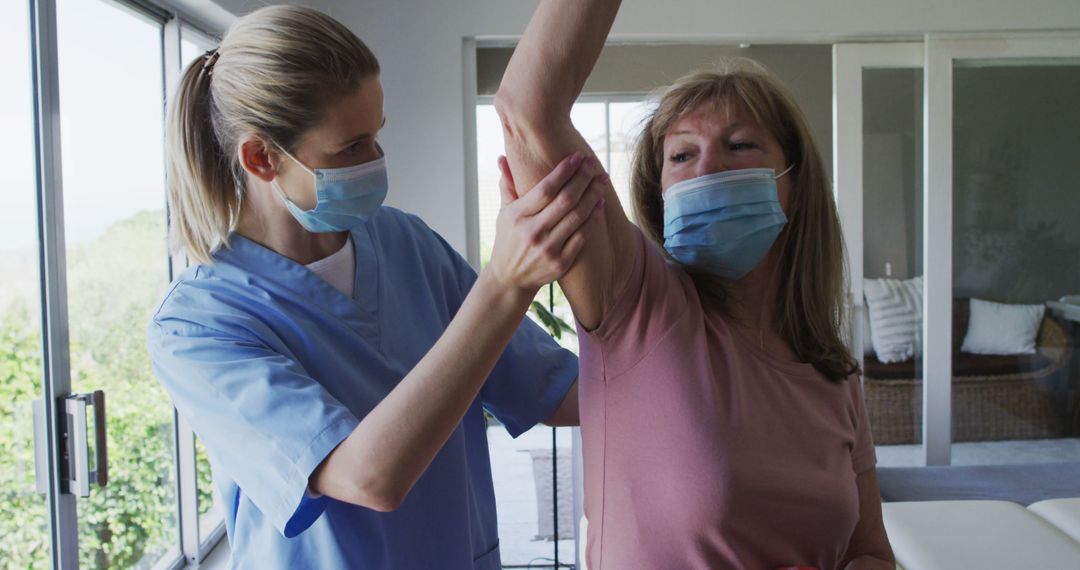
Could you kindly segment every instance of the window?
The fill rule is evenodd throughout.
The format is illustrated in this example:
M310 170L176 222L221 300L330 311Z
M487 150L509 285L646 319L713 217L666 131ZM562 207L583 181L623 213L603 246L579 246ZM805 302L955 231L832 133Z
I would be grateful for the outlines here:
M96 488L79 506L80 563L83 567L120 568L158 560L177 539L177 520L172 409L167 395L153 376L145 346L145 322L167 285L162 105L163 91L162 23L102 1L59 0L58 27L64 212L72 392L105 391L107 398L109 464L110 480L105 488Z
M166 239L163 130L166 77L176 76L180 55L165 39L179 37L179 16L155 9L152 4L82 0L24 0L0 5L0 19L16 24L0 41L6 52L0 71L10 81L0 95L3 130L0 146L5 158L0 181L7 190L0 216L0 400L0 480L5 504L0 559L16 567L70 566L101 568L173 568L184 564L183 552L198 562L199 544L183 545L181 523L178 508L184 498L176 473L189 469L194 480L197 462L177 465L175 411L152 373L145 347L145 323L171 278ZM72 394L104 391L107 406L108 485L92 485L86 498L59 493L49 483L70 470L48 459L80 433L61 434L56 416L64 411ZM221 516L205 484L203 538L220 538ZM96 469L95 415L87 414L89 468ZM209 37L193 29L190 45L200 50ZM57 401L56 410L38 402ZM32 24L43 32L30 37ZM200 524L193 517L184 527ZM208 480L208 468L198 470Z
M488 436L498 514L502 562L505 568L539 568L570 567L574 562L574 490L572 482L572 429L537 426L513 440L501 425L489 417ZM629 175L633 144L649 107L637 96L604 98L582 98L571 110L571 119L610 174L624 208L629 212ZM496 220L501 203L497 159L504 151L502 131L494 105L488 100L478 105L476 111L478 192L480 255L482 266L488 263L495 237ZM536 302L569 325L575 323L569 305L556 283L539 291ZM573 333L560 333L558 342L576 354L577 340ZM534 309L529 316L537 319Z

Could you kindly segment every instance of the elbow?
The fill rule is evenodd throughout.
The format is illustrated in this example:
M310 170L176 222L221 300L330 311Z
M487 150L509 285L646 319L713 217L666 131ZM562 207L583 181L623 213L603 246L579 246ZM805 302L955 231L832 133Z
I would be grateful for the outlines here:
M374 477L366 477L356 482L353 492L358 504L379 512L392 512L399 508L404 502L411 488L388 480L384 477Z
M501 85L494 97L493 103L497 114L504 125L508 123L517 123L519 119L523 116L526 107L514 93Z
M371 500L367 507L375 511L385 513L393 512L400 507L404 500L404 495L399 495L391 496L387 495L378 497Z
M563 123L569 123L569 111L561 112L546 102L522 96L501 86L494 98L494 106L503 128L504 137L508 143L526 143L537 138L535 134L552 130L553 126Z
M382 512L390 512L400 508L415 483L415 479L401 474L400 469L386 463L368 457L364 450L350 449L344 453L340 445L313 472L309 477L308 486L312 491L344 502ZM349 444L348 440L341 445Z
M336 499L380 512L391 512L399 508L405 500L411 487L398 484L386 477L381 477L376 474L358 473L347 480L339 480L335 483L319 485L325 489L316 488L315 491L328 495Z
M523 107L512 93L507 92L505 88L500 87L494 98L494 107L502 125L504 137L509 142L521 139L528 122Z

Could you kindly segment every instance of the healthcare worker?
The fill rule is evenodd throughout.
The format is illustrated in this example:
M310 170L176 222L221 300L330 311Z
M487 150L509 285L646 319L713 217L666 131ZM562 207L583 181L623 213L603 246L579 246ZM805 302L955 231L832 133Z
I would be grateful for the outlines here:
M601 198L601 175L574 154L523 199L507 184L490 265L478 275L443 240L416 217L381 205L388 190L386 159L375 139L384 122L379 66L372 52L341 23L312 9L279 6L260 9L236 21L219 46L186 69L169 114L167 132L170 213L178 242L193 264L169 288L148 325L148 345L155 373L206 447L224 506L234 568L500 569L495 505L483 412L487 408L515 437L541 421L554 425L577 424L576 359L523 316L539 287L565 273L582 247ZM441 191L441 173L432 170L430 192ZM420 155L396 158L424 169Z

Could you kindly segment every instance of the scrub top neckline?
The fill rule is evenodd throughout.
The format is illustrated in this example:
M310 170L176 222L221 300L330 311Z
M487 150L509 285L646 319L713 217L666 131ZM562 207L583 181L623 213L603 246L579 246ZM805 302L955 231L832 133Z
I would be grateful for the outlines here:
M379 271L378 262L368 222L350 231L355 258L353 297L348 297L307 267L253 240L235 232L230 237L230 247L219 250L215 256L294 292L308 299L328 313L344 321L353 329L378 346L379 292Z

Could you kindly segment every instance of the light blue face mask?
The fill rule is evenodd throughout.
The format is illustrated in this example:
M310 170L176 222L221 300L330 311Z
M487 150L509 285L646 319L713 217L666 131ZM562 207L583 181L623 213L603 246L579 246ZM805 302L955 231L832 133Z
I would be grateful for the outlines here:
M322 233L348 231L370 219L383 203L388 191L388 179L385 156L370 162L344 168L311 170L281 148L286 155L314 177L317 202L313 209L305 211L287 198L275 179L271 183L295 219L309 232Z
M664 191L664 247L672 257L683 264L698 267L720 277L735 280L742 278L760 263L788 221L778 201L776 180L790 171L793 165L777 176L770 168L759 168L724 171L676 183Z

